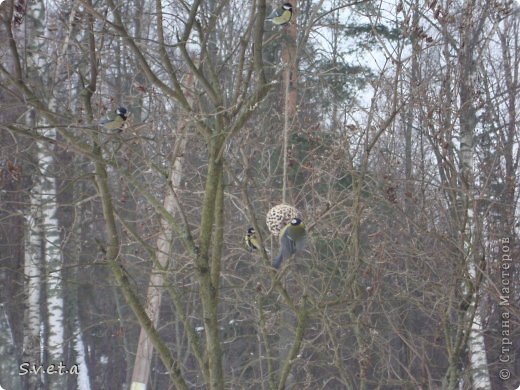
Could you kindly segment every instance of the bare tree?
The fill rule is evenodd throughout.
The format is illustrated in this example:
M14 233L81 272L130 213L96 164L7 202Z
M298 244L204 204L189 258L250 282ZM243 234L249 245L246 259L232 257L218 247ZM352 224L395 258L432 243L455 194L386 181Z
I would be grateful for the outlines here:
M0 32L9 44L0 47L0 140L0 281L0 340L12 340L16 354L0 364L0 382L25 361L45 368L61 359L68 366L78 363L81 374L57 378L44 374L11 379L14 388L229 388L280 389L292 387L336 389L500 388L505 384L494 376L502 368L516 370L499 362L502 325L500 239L507 236L517 254L517 177L518 14L515 7L473 0L425 2L293 1L295 17L287 27L264 24L267 8L280 5L259 0L253 2L196 0L191 3L137 0L129 2L80 0L70 4L46 1L46 24L34 27L15 0ZM283 201L299 208L308 231L307 252L289 259L279 271L270 266L279 244L265 227L266 211ZM123 105L130 113L121 129L110 130L98 125L98 120ZM62 341L51 339L47 287L54 285L58 294L55 331ZM244 235L252 225L260 240L256 252L243 247ZM35 2L26 9L31 15L44 3ZM512 329L510 337L516 343L518 332Z

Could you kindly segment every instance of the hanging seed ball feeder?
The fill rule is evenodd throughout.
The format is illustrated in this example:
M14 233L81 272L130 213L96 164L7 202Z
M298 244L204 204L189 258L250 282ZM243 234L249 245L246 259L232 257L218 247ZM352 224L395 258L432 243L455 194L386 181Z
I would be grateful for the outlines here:
M301 213L294 207L290 205L286 204L280 204L271 208L268 212L266 218L266 224L269 230L273 236L277 237L283 227L290 223L292 219L300 217Z

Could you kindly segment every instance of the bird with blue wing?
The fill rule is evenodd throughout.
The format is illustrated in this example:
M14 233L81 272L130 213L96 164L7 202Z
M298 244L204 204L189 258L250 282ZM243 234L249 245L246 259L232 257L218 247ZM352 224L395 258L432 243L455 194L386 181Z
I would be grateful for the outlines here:
M272 264L274 268L278 269L283 261L287 260L294 254L303 252L306 242L306 232L305 225L302 220L298 218L293 218L289 224L282 228L279 235L279 243L280 247L278 256L274 260Z

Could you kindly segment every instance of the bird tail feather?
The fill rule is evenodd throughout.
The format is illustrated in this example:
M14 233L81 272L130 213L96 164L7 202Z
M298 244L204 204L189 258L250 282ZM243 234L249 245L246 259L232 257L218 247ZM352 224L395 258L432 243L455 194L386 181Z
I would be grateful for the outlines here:
M274 260L272 265L273 265L274 268L279 269L280 266L282 262L283 258L282 254L280 253Z

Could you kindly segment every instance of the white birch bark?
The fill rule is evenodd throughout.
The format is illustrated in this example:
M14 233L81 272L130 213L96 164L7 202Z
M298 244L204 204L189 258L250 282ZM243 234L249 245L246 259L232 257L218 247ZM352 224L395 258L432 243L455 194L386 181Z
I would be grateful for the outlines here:
M487 390L491 389L491 385L488 366L482 322L481 306L477 305L479 292L477 289L473 294L468 314L473 316L468 339L468 344L470 359L470 366L472 382L472 389L479 390ZM466 263L468 270L468 276L474 285L478 285L477 278L477 253L475 253L475 247L476 243L474 239L475 227L473 194L470 191L467 196L468 205L467 216L467 220L465 232L464 250L467 257ZM470 143L467 153L461 153L461 161L468 178L473 178L473 145ZM462 139L471 142L473 141L467 139L467 134L463 134ZM464 293L467 294L467 286L464 284ZM462 143L461 150L464 146L464 143Z
M476 103L476 59L477 45L480 39L482 28L478 21L474 20L476 0L465 0L464 5L464 11L462 45L460 55L460 104L461 108L460 121L460 162L462 198L465 206L466 221L464 227L464 239L463 243L468 277L476 291L471 293L470 307L467 313L472 322L469 330L468 345L470 360L470 368L473 390L486 390L491 389L491 385L489 373L483 332L481 307L477 304L480 292L479 287L477 267L478 255L476 236L474 192L475 188L474 169L474 137L477 124ZM464 294L468 294L468 285L464 282L463 289Z
M29 194L30 200L29 213L26 217L26 228L24 262L25 292L24 330L23 349L23 361L31 364L37 364L41 362L43 357L41 353L42 345L41 328L42 322L40 307L42 277L41 272L43 263L42 250L43 245L42 218L42 200L41 196L42 190L42 184L41 175L37 174L33 180L33 186ZM33 23L29 29L29 45L36 47L35 38L41 31L43 24L42 20L44 12L42 3L37 3L30 7L29 15ZM39 384L44 382L43 374L25 376L21 378L23 386L28 389L36 389ZM33 56L28 56L28 70L33 69L39 65ZM35 126L33 112L27 112L26 117L26 125Z
M77 379L77 390L90 390L91 387L89 371L87 363L85 343L84 342L79 313L80 300L81 294L75 291L74 302L73 304L75 308L73 311L74 321L73 319L74 328L73 332L74 336L73 342L73 346L75 354L75 358L74 363L78 365L79 371ZM84 218L84 214L81 209L83 205L76 205L78 218L79 222L74 229L76 252L76 257L79 263L80 255L82 251L82 225ZM74 192L73 199L79 199L83 194L83 188L82 183L74 183ZM80 267L77 270L78 273L85 271ZM76 275L77 280L81 280L81 275Z
M41 268L41 249L42 241L41 232L37 217L40 208L39 197L33 195L31 198L31 214L27 219L27 233L25 243L25 256L24 263L25 285L25 299L26 303L24 323L25 324L24 337L24 352L30 351L36 345L39 352L40 328L40 299L41 277L40 272ZM39 185L35 184L36 190L39 190Z
M24 262L25 298L23 352L22 358L23 362L36 363L42 361L41 350L41 316L40 309L41 275L42 257L41 253L42 243L42 235L40 223L41 200L39 195L41 192L41 187L38 179L36 179L30 197L30 213L26 219L26 228ZM33 389L37 388L39 382L43 382L42 374L25 376L21 378L23 386L28 389Z
M79 372L77 380L77 390L90 390L91 388L89 373L87 364L86 359L86 353L81 331L80 324L76 318L75 325L74 349L76 353L76 357L75 364L77 364L79 368Z
M49 357L52 362L58 362L62 360L63 352L63 298L61 270L62 266L61 241L57 216L58 205L56 199L57 192L56 183L56 179L54 176L54 158L52 145L39 145L39 149L38 156L41 172L43 176L41 197L42 201L42 227L44 238L44 255L46 263L47 277L47 302L49 333L48 343ZM56 133L55 129L50 129L45 132L45 136L52 139L56 139Z
M43 238L43 254L46 265L47 277L47 302L49 334L48 341L49 361L54 364L63 360L63 304L61 272L62 261L61 248L61 241L57 216L57 191L55 174L54 145L49 143L37 143L37 155L38 173L40 182L39 195L35 191L34 195L39 197L41 208L41 230ZM48 79L47 71L48 61L45 51L47 38L45 34L46 16L44 4L41 0L31 4L28 10L28 14L31 18L34 30L31 35L31 54L28 59L28 73L37 76L39 80L45 83ZM56 140L56 129L49 127L49 123L45 120L38 120L37 126L44 129L41 134L50 139ZM56 99L52 96L47 104L50 111L55 111L57 106Z

